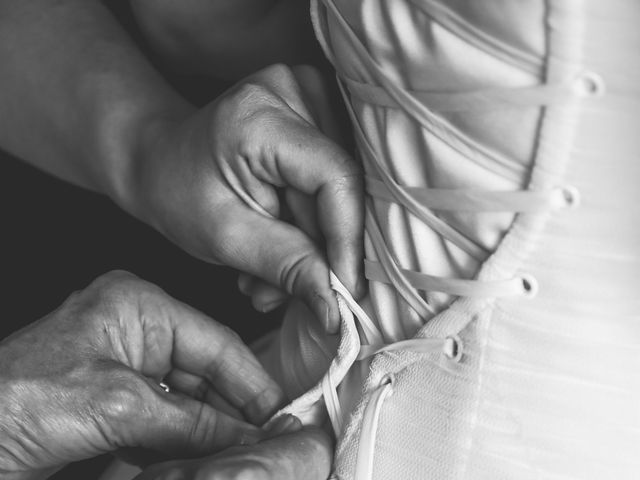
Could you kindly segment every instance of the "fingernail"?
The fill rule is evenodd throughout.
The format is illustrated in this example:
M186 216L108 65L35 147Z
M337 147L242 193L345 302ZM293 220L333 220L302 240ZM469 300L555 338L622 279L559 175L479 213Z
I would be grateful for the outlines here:
M339 330L339 318L333 318L332 311L328 303L324 299L320 299L322 309L324 313L322 319L323 325L325 329L328 334L333 335L337 334Z
M274 301L260 305L260 306L256 309L262 313L268 313L272 311L284 303L285 299L281 299Z
M265 438L265 432L257 428L255 429L248 429L243 432L239 440L239 445L253 445L261 441Z
M267 432L269 436L276 436L288 433L292 433L302 429L302 424L298 418L291 414L287 414L280 417L272 424Z
M252 413L251 419L255 422L263 422L271 416L286 403L286 397L283 391L274 383L272 387L264 391L262 395L259 396L255 405L255 409L252 409L251 413Z

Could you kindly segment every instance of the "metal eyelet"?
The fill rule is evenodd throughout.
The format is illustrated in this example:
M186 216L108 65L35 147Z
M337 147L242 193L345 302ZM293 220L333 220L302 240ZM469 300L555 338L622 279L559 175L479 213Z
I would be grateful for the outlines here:
M379 383L379 386L383 386L389 384L393 385L395 382L395 375L392 373L386 373L381 379Z
M522 284L523 291L523 295L528 298L532 298L536 296L539 290L539 286L537 280L532 275L524 274L520 276Z
M443 349L443 354L449 359L457 363L461 360L463 353L463 344L460 338L456 335L452 335L445 338Z
M388 395L390 395L393 393L393 389L395 382L395 375L392 373L386 373L381 379L379 383L379 387L383 387L388 386L389 390Z
M577 94L581 96L591 96L589 97L601 96L605 93L606 87L604 80L601 76L594 72L586 71L575 80L574 87Z

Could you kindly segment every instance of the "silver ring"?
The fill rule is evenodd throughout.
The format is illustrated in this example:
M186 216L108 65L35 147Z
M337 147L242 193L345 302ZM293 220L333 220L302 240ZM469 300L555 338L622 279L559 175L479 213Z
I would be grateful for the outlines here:
M163 381L162 380L159 384L159 386L163 389L165 393L170 393L171 391L171 389L168 384L167 384Z

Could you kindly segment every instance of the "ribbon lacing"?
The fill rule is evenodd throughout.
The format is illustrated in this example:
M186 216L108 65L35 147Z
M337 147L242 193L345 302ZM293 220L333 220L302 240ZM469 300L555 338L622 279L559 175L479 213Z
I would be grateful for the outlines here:
M486 260L491 252L440 218L435 212L446 211L533 213L576 206L579 200L578 192L570 186L561 186L548 190L490 191L481 190L422 188L403 186L395 180L370 142L352 104L352 96L375 105L401 109L427 131L470 159L505 178L521 179L526 167L503 157L471 139L435 112L442 111L484 109L500 101L516 105L547 105L565 101L569 98L584 95L583 82L522 88L499 88L459 94L443 94L411 91L402 87L377 62L359 39L332 0L312 0L312 17L318 38L330 60L338 67L325 33L327 26L323 13L330 13L353 51L374 81L368 84L350 79L338 70L338 80L354 129L361 156L370 175L366 177L366 189L369 197L366 207L366 232L378 260L365 260L365 275L368 280L391 284L402 298L423 318L432 318L436 311L418 292L440 292L459 297L495 298L509 296L533 297L537 292L536 279L526 274L513 278L490 281L438 277L401 268L387 246L373 209L372 199L395 203L401 206L443 238L455 245L479 262ZM383 335L375 323L358 304L335 275L331 272L331 284L338 300L341 318L341 339L337 354L320 383L280 413L293 413L304 418L322 398L337 437L343 430L343 416L337 389L355 362L369 359L378 354L403 351L424 354L441 353L456 363L463 358L463 344L457 334L441 338L416 338L385 344ZM372 479L375 441L379 417L383 403L393 390L394 375L386 375L372 392L364 410L356 466L355 480ZM439 3L429 1L421 4L421 9L444 8ZM362 14L366 17L370 2L364 1ZM434 12L434 19L438 17L443 12ZM320 1L325 8L321 13Z

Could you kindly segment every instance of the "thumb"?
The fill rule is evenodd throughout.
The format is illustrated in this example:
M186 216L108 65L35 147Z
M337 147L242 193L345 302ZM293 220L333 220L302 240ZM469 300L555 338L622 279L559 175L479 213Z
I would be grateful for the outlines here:
M300 479L313 480L324 480L330 475L332 460L332 443L328 435L320 429L308 428L294 433L284 434L248 447L231 448L216 455L196 460L167 462L151 466L134 480L157 480L170 478L183 479L189 478L216 479L228 478L296 480Z
M273 285L277 285L285 291L302 298L330 333L336 333L339 326L339 312L336 299L330 285L329 266L325 257L313 240L298 228L274 218L264 216L243 206L229 208L226 213L232 218L242 218L243 222L221 222L216 234L225 236L223 244L233 246L232 254L222 260L230 266L260 278Z
M160 452L174 457L192 457L206 455L236 445L251 445L266 437L261 429L218 411L209 405L180 394L167 393L158 388L153 387L147 383L144 404L140 405L135 402L128 402L128 407L120 408L125 414L120 416L119 427L118 447L140 447Z

